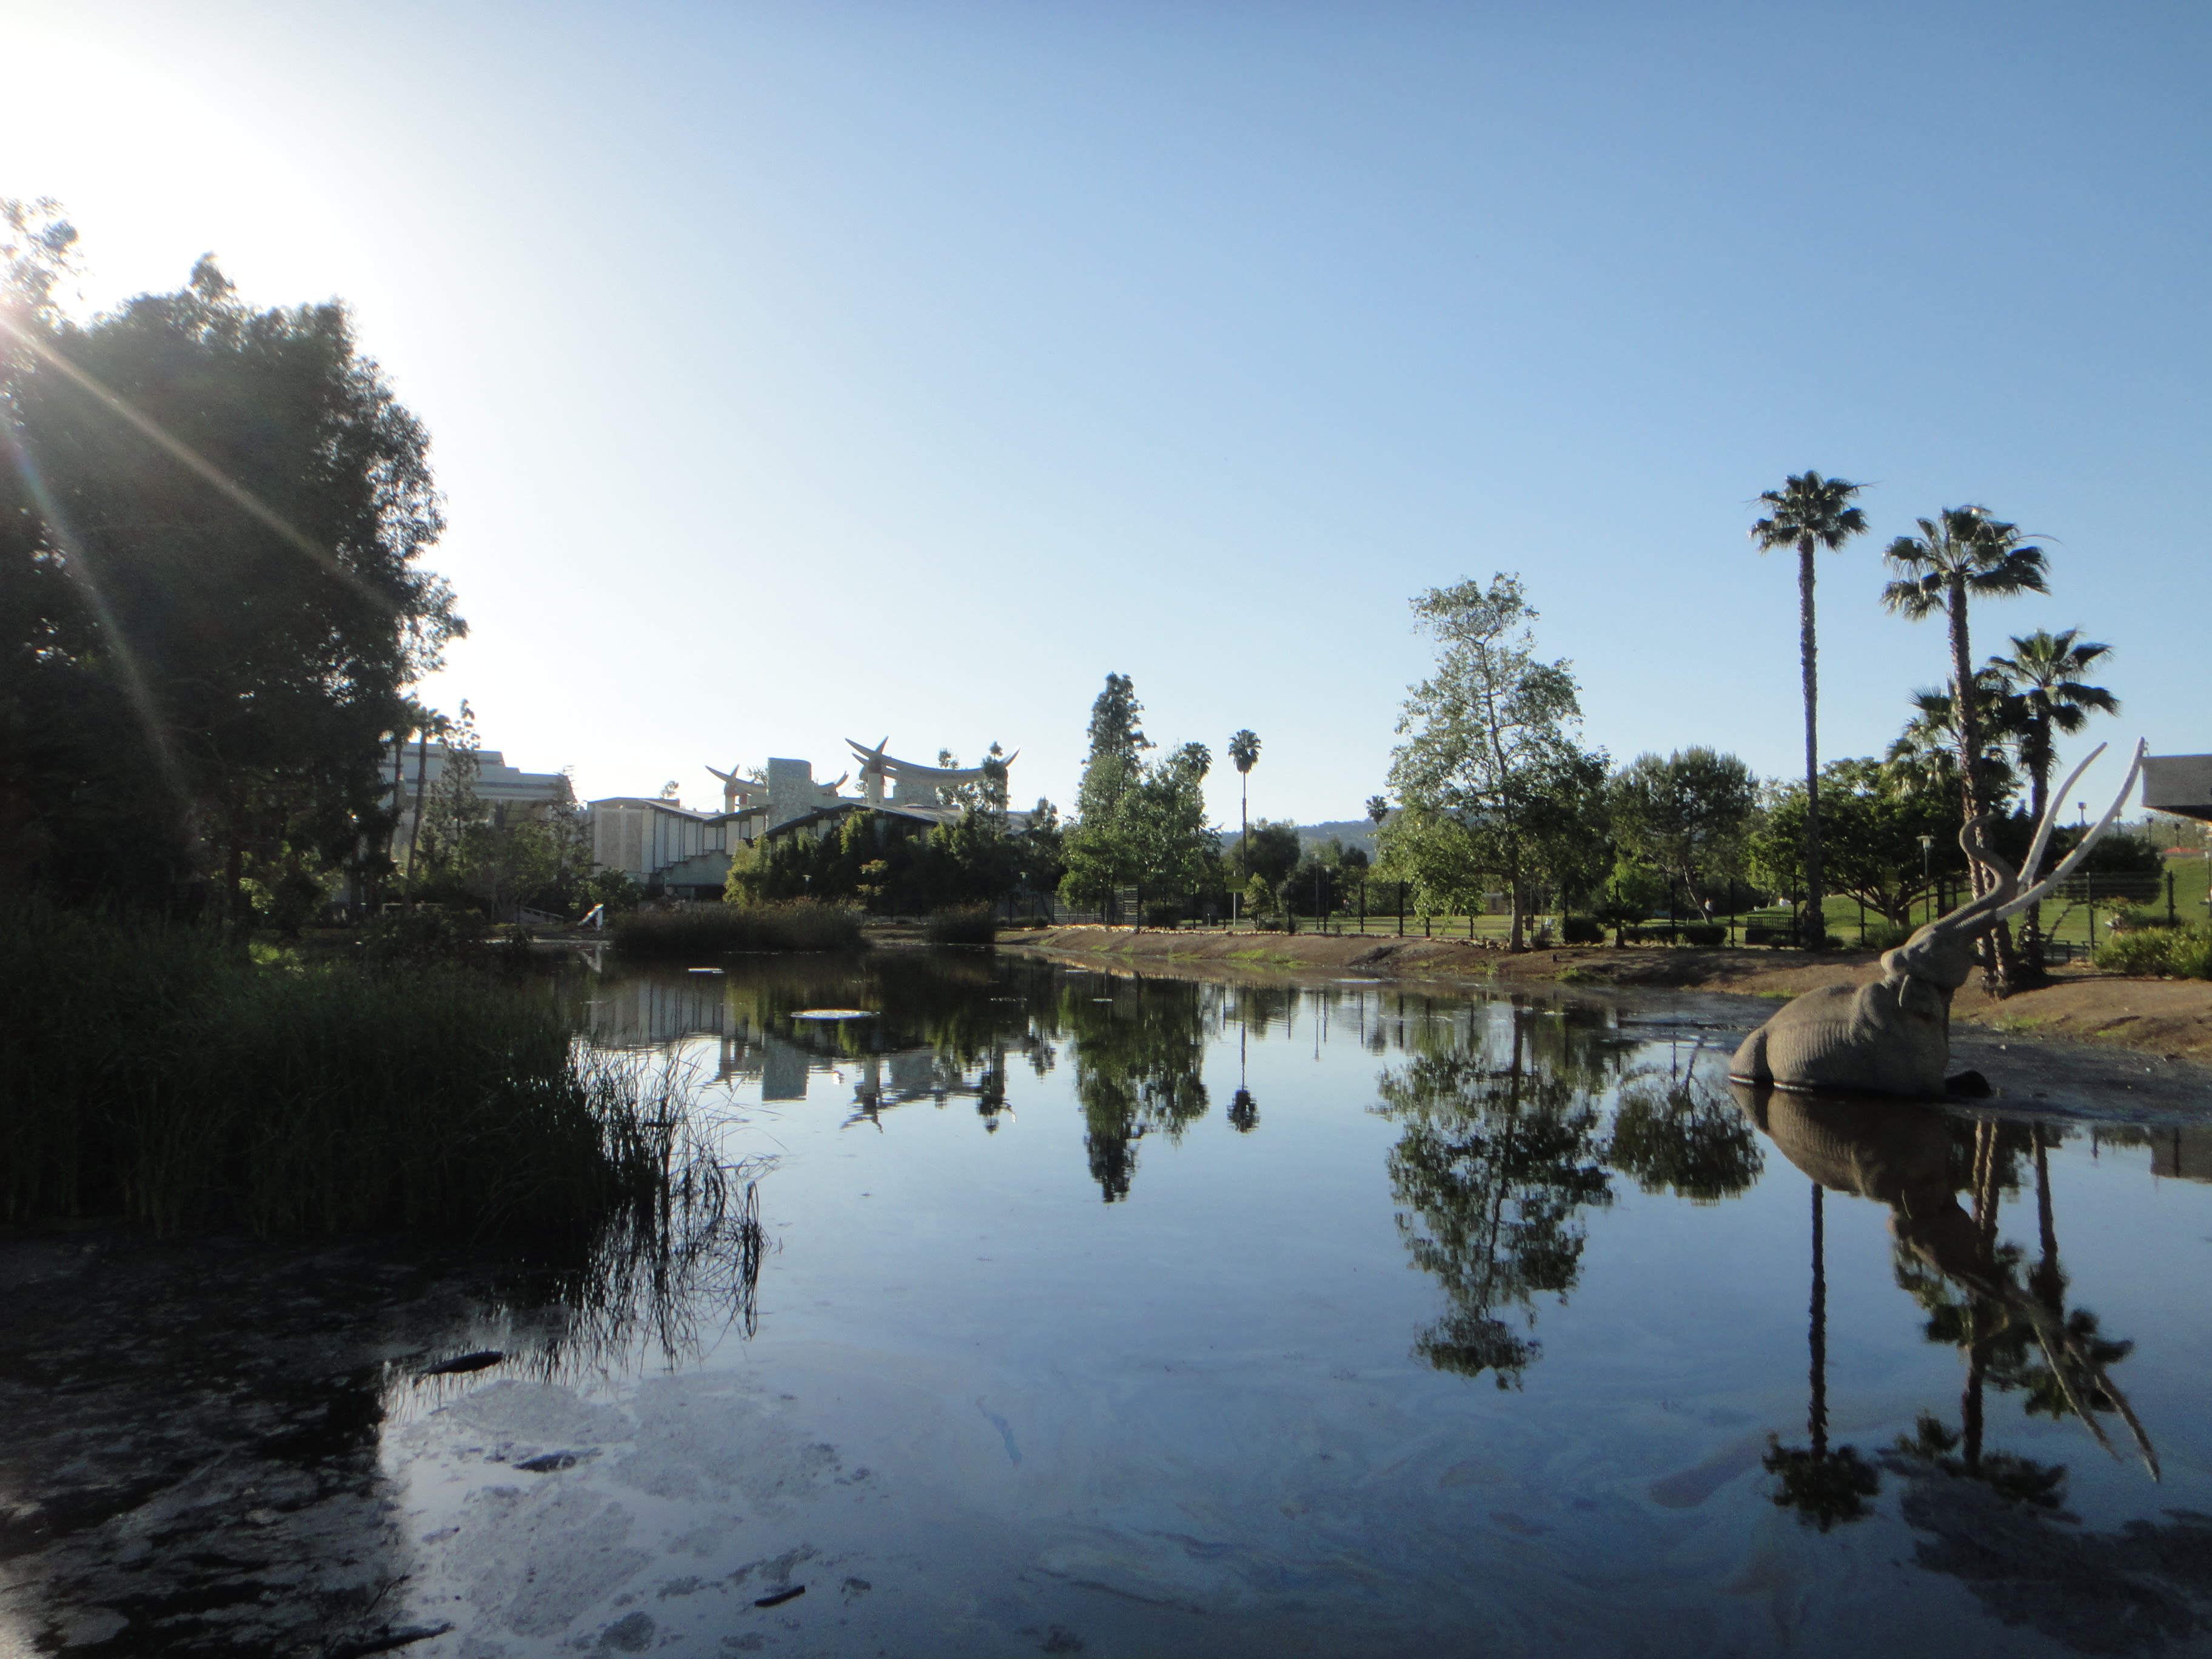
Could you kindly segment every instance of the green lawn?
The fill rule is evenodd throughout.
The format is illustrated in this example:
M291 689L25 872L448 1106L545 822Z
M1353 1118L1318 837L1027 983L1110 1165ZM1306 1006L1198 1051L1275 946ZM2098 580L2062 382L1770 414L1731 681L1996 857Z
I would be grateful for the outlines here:
M2195 854L2168 858L2166 866L2175 878L2175 911L2182 921L2206 920L2208 883L2212 883L2212 860ZM1505 915L1483 914L1471 919L1462 915L1431 916L1426 927L1430 937L1502 942L1508 935L1509 920ZM2048 938L2082 945L2090 944L2088 906L2045 903L2041 918ZM1832 896L1824 905L1829 933L1850 948L1857 945L1862 914L1856 900ZM1363 930L1370 936L1396 936L1399 931L1397 917L1370 915ZM1329 931L1355 933L1363 931L1356 912L1330 918ZM2101 902L2097 908L2096 938L2103 940L2112 907ZM1404 931L1407 937L1423 936L1423 921L1417 915L1406 917ZM1746 912L1733 918L1739 942L1753 914ZM1312 919L1300 916L1299 931L1312 931ZM1914 908L1915 923L1925 918L1925 905ZM1776 913L1765 911L1759 919L1771 925ZM1726 927L1732 918L1716 915L1713 921ZM1870 926L1880 920L1869 911L1866 919ZM1645 925L1663 926L1663 921Z

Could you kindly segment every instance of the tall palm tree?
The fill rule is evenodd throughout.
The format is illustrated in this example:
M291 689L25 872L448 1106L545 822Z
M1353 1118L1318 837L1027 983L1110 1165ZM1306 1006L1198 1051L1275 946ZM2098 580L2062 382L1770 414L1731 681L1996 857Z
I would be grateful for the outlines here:
M1943 508L1936 520L1917 520L1922 535L1898 537L1883 555L1898 575L1882 589L1884 606L1916 622L1940 613L1947 618L1966 814L1970 818L1990 808L1983 764L1979 681L1972 670L1968 609L1971 597L2009 597L2026 592L2047 592L2047 561L2041 549L2025 544L2016 526L1993 519L1984 507Z
M1227 752L1240 775L1240 827L1239 874L1240 884L1249 878L1249 773L1256 763L1261 750L1261 741L1250 729L1240 729L1229 740Z
M1992 656L1988 665L2002 678L2021 715L2020 757L2031 781L2031 817L2039 823L2046 806L2057 736L2079 733L2094 712L2117 714L2120 702L2106 689L2087 684L2083 676L2112 649L2106 644L2080 640L2078 629L2070 629L2055 635L2045 630L2011 638L2012 657ZM2030 979L2041 979L2043 968L2039 904L2029 907L2022 919L2022 965Z
M1763 491L1759 499L1771 508L1769 515L1756 521L1749 532L1761 552L1791 547L1798 553L1801 621L1801 659L1805 718L1807 797L1805 865L1811 941L1819 942L1825 935L1819 805L1816 652L1814 554L1818 547L1834 550L1868 528L1863 512L1850 501L1859 492L1859 485L1811 472L1788 477L1783 489Z
M1882 591L1886 607L1916 622L1941 612L1948 621L1960 756L1964 817L1970 822L1991 809L1993 796L1983 757L1982 714L1971 659L1968 609L1971 596L2006 597L2026 592L2047 592L2047 561L2041 549L2025 543L2017 526L1993 518L1983 506L1942 509L1935 520L1918 519L1921 535L1898 537L1885 551L1885 559L1898 574ZM1992 933L1986 984L1993 995L2008 996L2021 979L2008 931L2002 923ZM1985 892L1990 873L1970 859L1974 891Z

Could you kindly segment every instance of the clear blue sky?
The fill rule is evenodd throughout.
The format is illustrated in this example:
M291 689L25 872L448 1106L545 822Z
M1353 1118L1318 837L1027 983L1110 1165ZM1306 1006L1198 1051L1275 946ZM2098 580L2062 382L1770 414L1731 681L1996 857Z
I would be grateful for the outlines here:
M208 249L257 302L345 297L368 349L431 429L453 529L435 556L475 629L428 695L473 702L487 738L526 768L574 765L585 794L713 791L703 766L804 755L835 775L847 735L920 757L1018 747L1015 794L1072 800L1089 703L1108 671L1130 673L1163 743L1261 732L1254 811L1311 820L1353 814L1382 785L1400 700L1428 660L1406 601L1425 586L1517 569L1583 685L1588 738L1617 757L1700 743L1736 750L1763 775L1800 767L1794 565L1747 544L1754 495L1807 466L1863 481L1876 534L1820 562L1825 754L1873 752L1945 665L1940 630L1881 612L1879 544L1941 506L1976 501L2051 539L2055 592L1978 612L1978 653L2036 626L2080 626L2120 647L2106 680L2127 702L2106 735L2207 750L2208 160L2212 148L2212 13L2200 3L1980 4L799 3L587 6L1 3L0 193L60 197L84 231L90 305L179 282ZM1236 775L1221 761L1212 799L1233 823Z

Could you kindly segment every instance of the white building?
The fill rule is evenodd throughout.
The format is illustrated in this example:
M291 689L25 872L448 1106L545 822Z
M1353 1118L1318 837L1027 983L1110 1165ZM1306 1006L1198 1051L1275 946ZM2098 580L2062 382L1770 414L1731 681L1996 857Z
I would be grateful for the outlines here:
M501 751L478 750L471 751L478 769L471 786L477 799L490 809L495 823L500 824L574 799L568 778L562 773L533 774L506 765ZM382 763L383 799L386 806L398 812L392 845L398 848L412 844L418 806L433 799L452 760L447 744L418 742L386 747Z
M877 811L932 824L957 821L961 809L943 805L939 788L981 781L983 769L927 767L886 755L884 747L849 743L860 763L862 794L850 797L839 793L850 772L826 783L814 780L811 761L786 757L769 758L764 782L711 767L707 769L721 783L722 811L696 811L672 798L607 798L589 803L594 861L602 867L622 871L647 892L708 900L721 896L732 853L767 836L787 834L824 835L854 811Z

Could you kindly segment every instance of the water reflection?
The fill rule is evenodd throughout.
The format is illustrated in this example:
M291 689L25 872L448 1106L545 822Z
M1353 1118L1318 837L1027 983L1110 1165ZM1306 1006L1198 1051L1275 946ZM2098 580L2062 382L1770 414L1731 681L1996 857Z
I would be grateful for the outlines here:
M2075 1417L2107 1451L2118 1451L2100 1418L2117 1415L2154 1480L2160 1467L2148 1436L2109 1371L2134 1346L2104 1337L2094 1312L2067 1306L2049 1176L2047 1132L2039 1126L1957 1119L1938 1110L1851 1098L1756 1090L1735 1084L1743 1107L1790 1161L1821 1187L1881 1202L1889 1209L1898 1283L1928 1311L1927 1340L1959 1347L1966 1364L1956 1431L1929 1413L1900 1447L1968 1478L1984 1480L2015 1500L2058 1505L2064 1469L1986 1449L1985 1400L1989 1389L2021 1392L2027 1412ZM2039 1257L2025 1273L2021 1247L1998 1242L2002 1195L2018 1189L2021 1154L2030 1154L2036 1177ZM1820 1283L1820 1215L1816 1195L1814 1222L1815 1285Z
M2008 1443L1992 1402L2014 1397L2027 1416L2069 1422L2111 1450L2131 1445L2155 1479L2158 1455L2116 1374L2143 1370L2133 1346L2073 1298L2050 1170L2059 1130L1866 1102L1738 1090L1722 1079L1731 1035L1628 1023L1607 1008L1436 1000L1376 987L1222 985L1127 973L1074 972L1035 961L915 958L755 969L593 989L587 1028L610 1046L710 1038L719 1077L772 1102L842 1106L811 1121L896 1138L915 1107L969 1109L987 1134L1036 1109L1055 1158L1079 1158L1104 1204L1141 1210L1140 1154L1169 1158L1223 1097L1224 1127L1240 1136L1315 1136L1314 1101L1268 1067L1334 1049L1358 1064L1332 1074L1343 1111L1389 1127L1379 1156L1401 1250L1433 1289L1435 1302L1401 1325L1431 1387L1477 1379L1516 1392L1545 1356L1538 1320L1559 1321L1592 1269L1594 1234L1679 1201L1765 1247L1773 1209L1736 1202L1764 1183L1789 1182L1804 1310L1803 1437L1749 1434L1744 1502L1778 1504L1822 1534L1871 1521L1910 1527L1920 1565L1966 1583L1994 1615L2088 1650L2122 1651L2204 1628L2193 1602L2212 1589L2212 1522L2187 1511L2099 1533L2067 1516L2069 1468ZM1829 1284L1830 1229L1852 1233L1851 1199L1881 1206L1891 1243L1889 1304L1960 1366L1955 1403L1943 1383L1853 1445L1832 1431L1831 1371L1855 1352L1859 1327L1831 1328L1832 1302L1864 1321L1864 1286ZM2147 1143L2154 1172L2197 1177L2212 1164L2190 1131L2101 1132ZM1685 1294L1664 1261L1617 1267L1656 1301ZM795 1016L825 1005L871 1010L866 1022L812 1024ZM1729 1357L1723 1339L1718 1368L1761 1372L1765 1354ZM2005 1205L2033 1230L2027 1245L2003 1238ZM1447 1466L1447 1489L1480 1479L1469 1459ZM1547 1385L1510 1407L1534 1422ZM1865 1420L1862 1400L1844 1402L1839 1421ZM1754 1425L1796 1417L1770 1402Z
M1535 1323L1538 1296L1565 1299L1578 1277L1584 1241L1581 1212L1612 1202L1597 1095L1621 1053L1600 1026L1578 1019L1540 1017L1532 1009L1502 1005L1476 1042L1437 1048L1381 1076L1377 1111L1403 1127L1388 1162L1400 1231L1414 1262L1436 1278L1452 1305L1443 1317L1416 1338L1415 1351L1432 1365L1472 1377L1488 1372L1500 1389L1515 1386L1541 1347L1525 1330Z

